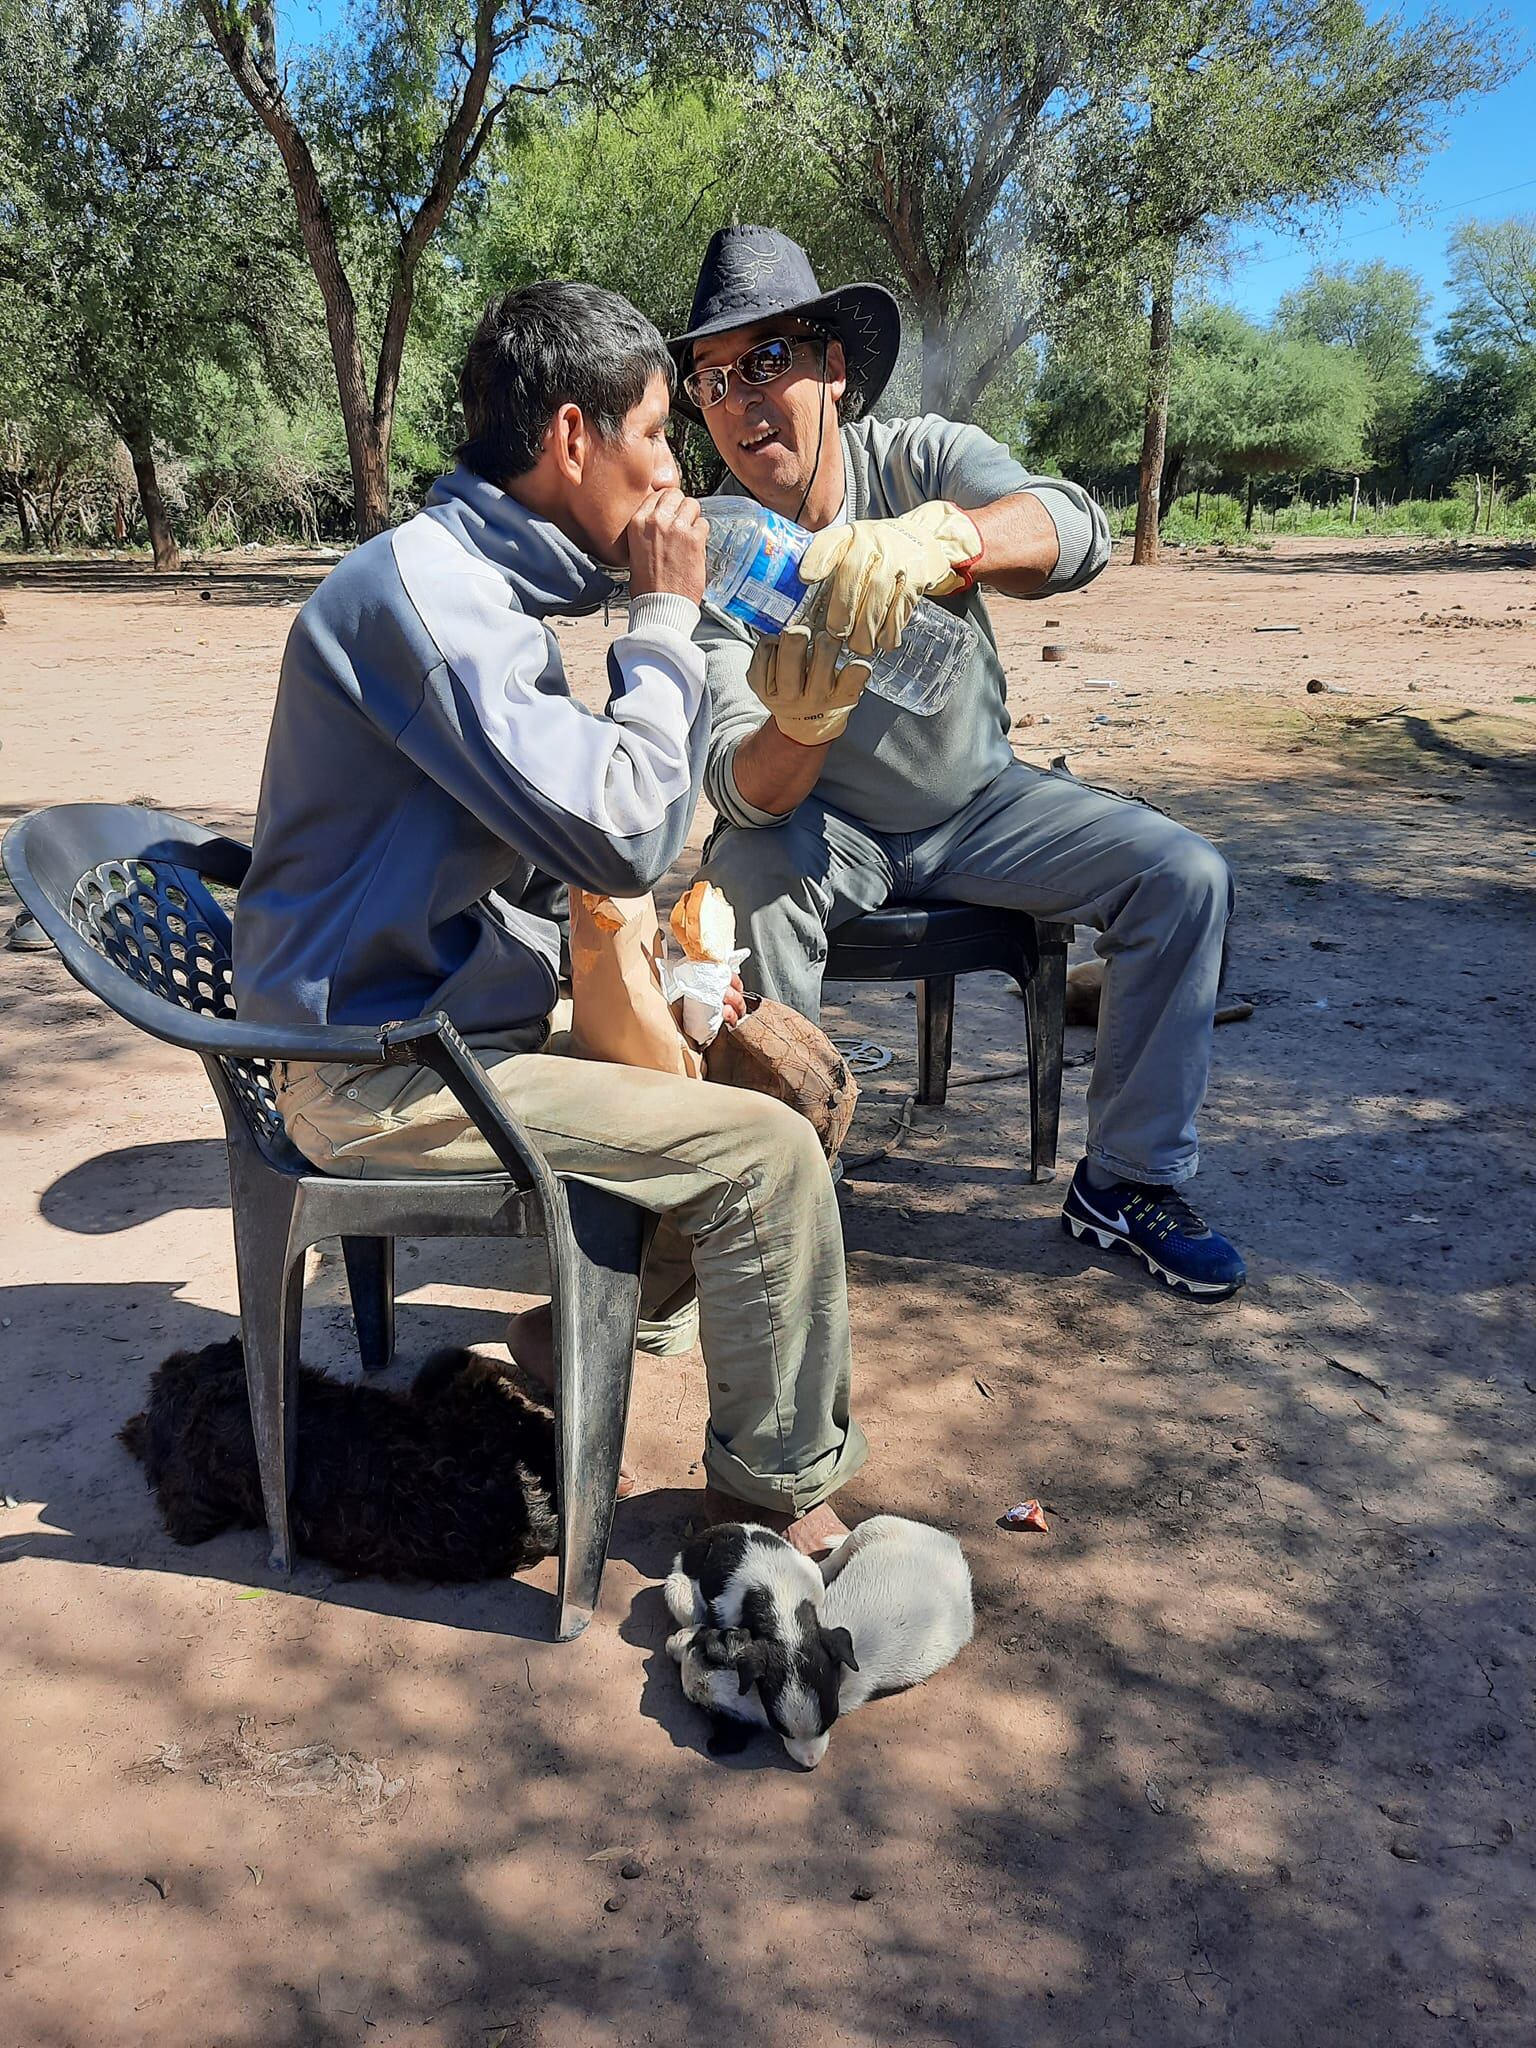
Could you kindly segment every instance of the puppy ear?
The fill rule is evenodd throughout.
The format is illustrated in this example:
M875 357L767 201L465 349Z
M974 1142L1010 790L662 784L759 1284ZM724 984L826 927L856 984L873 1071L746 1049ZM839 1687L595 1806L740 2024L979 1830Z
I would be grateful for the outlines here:
M749 1638L745 1647L736 1662L740 1693L744 1695L763 1679L769 1669L770 1647L765 1642Z
M837 1662L855 1673L859 1668L854 1653L852 1640L848 1630L840 1628L821 1629L821 1639L829 1655Z

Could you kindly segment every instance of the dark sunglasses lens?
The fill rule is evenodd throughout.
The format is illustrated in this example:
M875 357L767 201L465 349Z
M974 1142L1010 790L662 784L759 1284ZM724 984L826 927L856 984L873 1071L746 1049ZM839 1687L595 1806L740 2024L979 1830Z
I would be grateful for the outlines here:
M738 364L739 372L745 381L754 384L764 384L774 381L788 372L793 363L793 344L787 340L776 338L765 341L743 355Z
M702 408L711 406L719 402L725 394L726 376L724 370L710 369L690 373L682 379L684 391L694 403Z

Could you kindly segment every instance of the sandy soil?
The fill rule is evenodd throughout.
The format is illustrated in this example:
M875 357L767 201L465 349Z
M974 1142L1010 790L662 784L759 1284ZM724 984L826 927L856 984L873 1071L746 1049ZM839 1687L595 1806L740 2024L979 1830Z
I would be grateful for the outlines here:
M234 1306L222 1144L200 1069L95 1008L49 956L0 955L5 1163L0 1196L0 1586L6 1893L0 2040L20 2047L585 2048L594 2043L892 2044L1523 2044L1536 2039L1536 1616L1532 1610L1532 894L1536 866L1536 582L1529 553L1297 542L1246 557L1204 551L1043 606L1001 601L1024 753L1145 794L1209 833L1239 871L1236 983L1257 999L1254 1020L1219 1032L1199 1194L1250 1253L1253 1284L1237 1303L1202 1312L1062 1238L1054 1188L1025 1179L1019 1082L960 1088L844 1191L863 1418L875 1450L856 1502L938 1519L962 1536L977 1578L977 1641L933 1684L849 1719L813 1777L765 1745L716 1762L664 1656L659 1581L694 1489L703 1392L696 1358L645 1366L631 1446L652 1490L621 1508L599 1619L576 1647L550 1644L552 1575L459 1591L345 1582L313 1566L272 1585L255 1533L176 1551L114 1434L164 1352L228 1333ZM251 820L280 645L314 561L243 554L155 583L137 568L62 563L0 574L3 814L71 797L145 798L243 831ZM488 1247L407 1249L397 1381L442 1340L495 1343L505 1308L539 1283ZM896 1053L870 1090L854 1149L878 1149L913 1078L912 1011L903 991L868 991L836 1018ZM1019 1061L1018 999L979 980L960 995L957 1073L1002 1072ZM308 1293L307 1356L355 1370L336 1267L318 1266ZM1005 1535L994 1518L1031 1493L1051 1510L1049 1537ZM1075 1159L1086 1075L1069 1074L1062 1160ZM590 622L566 638L595 687L604 634Z

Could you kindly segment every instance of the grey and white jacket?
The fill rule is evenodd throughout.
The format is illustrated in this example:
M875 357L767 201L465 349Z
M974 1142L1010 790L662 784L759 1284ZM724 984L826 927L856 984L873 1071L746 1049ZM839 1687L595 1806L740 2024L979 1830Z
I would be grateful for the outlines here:
M619 894L649 889L681 851L698 799L709 729L703 655L690 641L699 610L680 595L645 595L630 605L629 630L609 648L606 716L573 701L549 617L591 612L615 595L616 583L552 525L462 466L435 484L423 512L349 554L301 609L288 639L265 763L252 861L235 917L234 978L238 1012L254 1022L373 1024L443 1008L460 1031L538 1046L556 995L559 929L546 912L556 883Z
M982 595L974 591L940 602L967 618L977 633L977 651L946 704L932 717L919 717L869 693L860 700L841 739L830 749L814 793L818 800L884 834L924 831L955 815L1011 763L1006 681ZM1062 479L1035 476L1023 469L1007 448L974 426L931 415L899 421L862 420L840 430L845 470L845 517L851 521L898 516L936 498L972 511L1010 493L1029 490L1045 505L1058 532L1058 564L1040 596L1079 588L1097 576L1110 558L1111 537L1104 513L1081 487ZM769 715L746 682L753 643L747 629L722 613L707 610L694 637L707 656L713 725L704 791L723 819L740 827L771 827L783 820L748 803L736 786L732 763L737 748Z

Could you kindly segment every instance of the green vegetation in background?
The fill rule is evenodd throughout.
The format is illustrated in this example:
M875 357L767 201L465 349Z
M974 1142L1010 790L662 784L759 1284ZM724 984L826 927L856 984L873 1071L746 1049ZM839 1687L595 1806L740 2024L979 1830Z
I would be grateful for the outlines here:
M1488 23L1368 21L1351 0L1078 13L1033 0L982 18L955 0L634 0L539 16L502 0L358 1L341 32L309 50L284 50L270 0L198 0L202 22L170 0L0 0L0 523L0 538L53 547L140 533L140 489L112 429L132 412L109 388L127 362L156 405L137 452L167 527L201 545L273 538L342 540L410 511L454 447L456 374L470 326L492 293L535 275L587 276L627 293L667 329L684 319L698 257L712 229L733 218L776 224L806 244L824 278L881 277L906 302L908 342L883 411L937 404L980 420L1040 468L1061 468L1123 498L1146 445L1150 313L1163 277L1185 277L1166 337L1168 400L1159 470L1166 533L1217 490L1266 523L1278 504L1415 496L1439 519L1459 479L1495 513L1536 484L1536 222L1471 223L1452 244L1458 296L1436 369L1426 369L1422 286L1386 264L1319 270L1264 330L1201 297L1229 225L1386 174L1430 145L1439 111L1511 63ZM698 435L681 451L691 486L713 477ZM69 343L75 332L107 338L94 357ZM205 231L189 242L178 224L200 207Z

